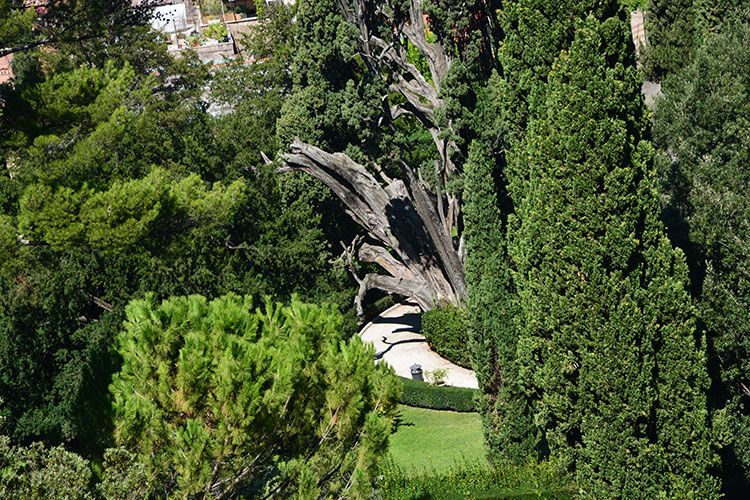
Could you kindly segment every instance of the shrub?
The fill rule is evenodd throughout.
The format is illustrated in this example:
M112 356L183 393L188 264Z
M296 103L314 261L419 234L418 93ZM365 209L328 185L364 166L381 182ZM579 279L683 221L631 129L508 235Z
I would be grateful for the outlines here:
M449 305L442 305L422 314L422 325L421 330L427 341L436 353L460 366L471 369L472 363L466 326L466 310Z
M202 32L206 38L218 40L228 35L227 29L224 23L218 22L220 23L212 23Z
M81 500L93 500L87 488L91 478L91 471L86 461L78 455L67 451L61 446L49 449L39 442L26 446L13 446L7 436L0 436L0 498L17 499L37 498Z
M444 380L447 374L448 370L446 369L441 369L439 368L434 370L424 372L425 377L427 378L427 382L434 386L442 385L444 384Z
M401 378L402 386L402 393L399 403L410 406L438 410L450 410L462 412L472 412L476 411L474 400L475 395L479 390L469 388L455 387L447 387L433 386L427 383L405 378Z

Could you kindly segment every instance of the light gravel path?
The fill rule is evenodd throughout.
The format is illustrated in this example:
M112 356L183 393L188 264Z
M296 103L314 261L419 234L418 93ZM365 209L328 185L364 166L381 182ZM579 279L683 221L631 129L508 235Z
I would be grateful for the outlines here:
M636 50L636 57L640 57L640 49L646 46L647 42L645 27L645 13L641 10L635 10L631 12L631 18L630 22L632 39Z
M376 351L375 362L384 362L393 367L397 375L407 378L411 378L411 364L420 364L424 372L436 369L447 369L447 374L445 378L446 384L452 386L478 388L478 383L474 372L458 366L443 358L431 350L424 337L420 333L420 310L418 306L411 304L397 304L382 313L360 331L360 335L364 341L373 345Z

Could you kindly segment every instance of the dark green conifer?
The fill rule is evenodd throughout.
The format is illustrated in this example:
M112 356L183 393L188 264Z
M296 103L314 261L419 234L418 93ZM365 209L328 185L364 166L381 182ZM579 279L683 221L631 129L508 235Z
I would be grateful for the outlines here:
M667 74L678 70L690 61L694 45L695 11L694 3L702 3L692 0L649 0L647 5L646 24L646 31L648 44L647 61L644 68L651 80L660 80Z
M573 41L569 50L563 50L552 66L548 80L529 107L529 123L523 147L515 151L515 160L524 164L525 178L514 178L517 226L510 234L509 252L516 270L513 277L519 294L519 380L536 400L534 420L545 432L552 454L577 477L580 489L593 498L653 499L663 494L717 498L718 482L711 472L717 461L711 443L705 392L708 386L703 340L697 333L686 288L687 271L682 252L673 249L660 224L651 146L645 137L648 124L644 116L639 77L628 48L629 33L622 15L598 19L592 16L575 24Z
M467 277L472 310L471 321L473 334L476 338L475 365L485 396L483 411L491 456L518 461L546 450L544 432L532 425L534 399L515 386L518 376L515 362L518 334L523 325L513 321L519 308L517 287L513 282L508 251L508 231L518 220L515 206L526 196L527 162L523 155L530 105L537 95L542 95L552 63L561 50L569 46L573 33L571 20L583 16L585 12L595 12L597 16L606 17L618 12L618 2L614 0L598 1L565 0L555 3L538 0L511 0L503 3L503 9L499 14L499 24L504 36L496 55L503 75L492 75L487 93L483 97L480 116L488 122L496 120L490 128L499 132L494 145L494 162L503 172L493 180L492 167L486 164L481 174L476 170L480 156L491 153L475 147L466 168ZM502 201L502 208L497 208L498 199Z
M528 107L534 91L538 86L546 81L552 63L562 50L569 46L573 36L573 24L575 20L584 17L589 13L598 18L605 18L622 14L619 0L561 0L553 2L546 0L512 0L504 2L502 11L499 15L500 24L504 37L498 51L498 58L503 71L502 90L503 111L504 119L512 141L518 140L524 135L528 118Z
M538 455L541 437L533 422L528 400L522 392L517 379L516 348L517 331L513 321L515 300L505 241L505 219L500 209L493 176L495 161L490 149L477 140L471 144L465 170L464 213L467 243L467 284L469 288L469 331L474 364L482 394L478 406L483 418L484 431L490 457L495 462L509 461L519 463L530 457Z
M670 77L664 87L665 97L656 108L654 130L657 164L663 180L666 222L674 242L685 250L691 272L693 292L700 321L705 328L709 347L709 372L712 378L710 401L718 421L727 423L721 435L723 471L728 498L744 498L743 492L750 490L750 341L750 249L750 144L750 84L747 69L750 65L750 21L734 22L742 13L721 12L728 20L705 32L709 38L697 49L692 63Z

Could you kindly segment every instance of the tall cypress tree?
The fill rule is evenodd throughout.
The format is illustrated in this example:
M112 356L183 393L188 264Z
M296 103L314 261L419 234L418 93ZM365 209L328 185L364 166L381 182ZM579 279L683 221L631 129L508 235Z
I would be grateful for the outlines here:
M692 51L694 46L695 10L694 4L697 0L649 0L647 4L646 27L648 44L647 61L645 67L648 76L654 80L660 80L667 74L678 70L690 61ZM696 3L703 3L699 0Z
M541 433L534 425L528 399L523 392L517 376L516 351L517 332L513 320L515 313L514 290L510 272L505 236L507 216L500 209L494 176L496 163L491 150L478 139L470 145L468 160L465 165L464 214L467 249L466 267L469 292L469 332L475 369L482 392L479 403L490 458L494 463L508 461L519 463L531 456L539 456L542 440Z
M500 24L504 37L497 53L503 74L500 90L502 101L502 112L511 142L520 140L524 136L528 119L528 107L536 89L547 80L551 65L560 52L568 47L573 37L574 20L584 17L589 13L601 19L617 15L620 10L620 2L616 0L561 0L553 2L546 0L508 0L503 3L503 9L500 15Z
M470 307L470 334L473 339L475 367L483 393L481 409L490 456L494 459L518 462L547 451L544 432L533 424L534 399L521 389L516 358L517 341L522 325L515 320L519 305L508 253L508 230L519 221L514 213L527 188L527 163L523 155L530 103L541 93L554 60L561 50L569 46L573 31L571 21L591 11L604 18L618 12L617 0L562 0L558 3L539 0L507 0L497 15L504 38L496 53L501 72L493 76L480 100L478 117L484 120L484 129L498 132L497 136L480 133L486 144L493 144L494 152L476 144L471 148L467 164L464 196L467 245L467 279Z
M708 386L703 341L696 333L689 298L686 292L687 271L681 251L672 249L660 222L651 147L645 136L648 124L644 115L639 76L632 61L625 16L619 15L598 20L592 16L576 23L571 48L561 52L536 98L530 102L527 134L522 147L513 154L524 162L525 178L515 180L517 226L510 235L509 252L515 267L514 280L519 294L518 378L535 399L535 422L544 429L551 451L566 469L576 473L581 489L595 498L657 498L661 494L697 494L698 498L717 498L718 482L711 474L717 458L711 447L705 393Z

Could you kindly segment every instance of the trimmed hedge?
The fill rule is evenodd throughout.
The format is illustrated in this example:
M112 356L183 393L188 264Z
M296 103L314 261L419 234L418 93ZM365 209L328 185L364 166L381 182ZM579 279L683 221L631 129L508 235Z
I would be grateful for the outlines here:
M402 384L402 393L399 403L410 406L438 410L449 410L461 412L476 412L475 400L475 396L479 391L475 389L459 387L455 387L433 386L427 383L415 380L400 377Z
M472 362L468 339L466 309L457 308L451 305L440 305L431 310L424 312L421 317L421 332L425 337L428 343L436 353L456 364L472 370Z

